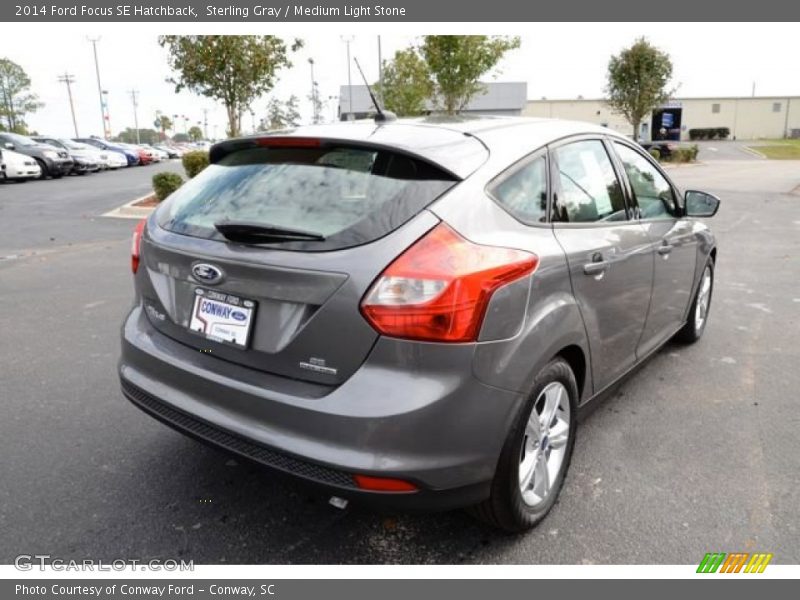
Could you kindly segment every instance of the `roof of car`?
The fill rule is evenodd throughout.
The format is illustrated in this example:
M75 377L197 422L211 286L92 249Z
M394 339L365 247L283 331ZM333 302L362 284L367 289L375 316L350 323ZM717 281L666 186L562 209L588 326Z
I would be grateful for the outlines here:
M362 120L319 125L311 125L228 140L215 144L211 149L211 162L216 162L231 152L252 146L254 141L267 137L315 138L403 151L434 163L460 178L465 178L485 162L491 154L497 153L511 157L518 155L522 156L556 139L583 133L613 134L610 130L589 123L540 118L471 116L441 117L434 116L415 119L403 119L378 123L372 120Z

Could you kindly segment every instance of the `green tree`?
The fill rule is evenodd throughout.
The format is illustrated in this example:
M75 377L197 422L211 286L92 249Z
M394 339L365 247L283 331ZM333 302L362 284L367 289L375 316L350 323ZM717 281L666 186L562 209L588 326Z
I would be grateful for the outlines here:
M383 72L383 83L376 86L376 90L382 100L384 107L400 116L412 116L422 114L426 108L426 102L434 95L434 86L428 66L415 48L410 47L404 50L397 51L391 61L384 61Z
M138 138L141 143L146 144L152 144L160 142L160 133L154 129L144 128L140 128ZM133 144L137 144L137 138L136 129L132 128L127 128L114 138L120 142Z
M267 105L266 119L262 119L259 129L261 131L282 129L299 126L300 120L300 114L298 108L299 100L296 95L292 95L285 102L275 97L271 98Z
M19 65L3 57L0 61L0 120L4 121L5 129L12 132L26 133L25 116L29 113L34 112L43 106L36 95L30 91L31 82L29 77Z
M199 126L195 125L188 129L188 134L191 140L195 142L200 141L203 137L203 131Z
M632 46L621 51L619 55L611 57L608 68L606 91L608 105L627 119L633 128L634 139L638 139L640 124L646 115L669 98L675 90L667 87L672 76L673 67L669 55L655 47L642 37L638 39Z
M168 35L159 37L159 44L168 49L168 61L175 74L170 80L175 86L176 92L186 89L221 102L226 108L228 120L228 136L235 136L240 134L242 115L255 100L273 88L280 69L291 66L288 55L302 46L302 41L296 38L290 47L278 36L241 36L233 35L187 36Z
M465 107L474 96L485 89L480 82L480 78L493 69L507 52L520 46L519 37L493 36L446 36L426 36L420 49L434 83L434 101L448 115L456 114Z
M188 134L182 133L177 133L172 136L172 138L173 142L178 143L187 143L191 141L192 141Z
M155 127L160 130L162 140L166 138L166 132L174 127L173 121L166 115L159 113L156 118L154 122Z

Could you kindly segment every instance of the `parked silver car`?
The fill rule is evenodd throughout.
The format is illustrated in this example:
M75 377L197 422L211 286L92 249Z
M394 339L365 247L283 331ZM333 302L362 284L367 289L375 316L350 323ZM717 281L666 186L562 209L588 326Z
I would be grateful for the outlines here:
M536 525L553 506L566 475L576 436L577 413L672 338L695 342L706 328L717 252L713 234L698 218L714 215L720 200L697 190L681 195L660 166L636 144L604 128L581 123L531 119L482 118L440 121L353 122L224 141L211 147L209 167L181 187L135 232L132 255L136 300L124 324L119 372L124 394L140 408L178 430L261 463L326 487L334 496L433 509L472 505L474 513L498 527L517 532Z

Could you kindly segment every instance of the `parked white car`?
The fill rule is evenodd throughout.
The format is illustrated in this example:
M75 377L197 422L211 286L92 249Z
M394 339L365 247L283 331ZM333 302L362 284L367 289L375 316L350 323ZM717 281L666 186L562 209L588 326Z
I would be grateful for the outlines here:
M101 149L84 143L63 138L58 140L71 150L92 155L99 166L103 169L115 169L127 166L127 159L123 153Z
M93 152L99 165L104 169L116 169L129 166L126 156L121 152L101 149L81 142L76 142L72 140L62 140L66 143L68 142L88 151Z
M42 170L34 158L3 148L0 152L0 175L3 179L19 181L22 182L40 177Z

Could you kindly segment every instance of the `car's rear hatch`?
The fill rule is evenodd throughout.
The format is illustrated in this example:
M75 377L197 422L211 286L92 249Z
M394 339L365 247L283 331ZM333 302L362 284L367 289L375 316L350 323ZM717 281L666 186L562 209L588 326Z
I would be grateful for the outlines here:
M396 151L362 142L301 138L270 137L265 141L229 144L225 152L212 148L212 165L173 194L150 219L141 246L141 265L136 278L147 316L155 327L173 339L221 359L287 377L331 385L341 384L363 363L378 336L359 313L359 302L379 272L401 252L438 222L425 207L459 181L458 175L404 149ZM459 135L458 150L464 154L463 143L474 144L474 154L486 156L481 143ZM225 224L246 225L249 229L222 232Z

